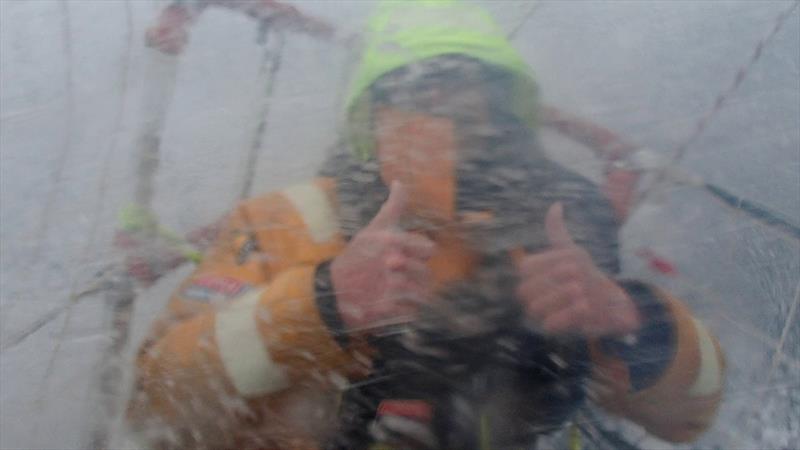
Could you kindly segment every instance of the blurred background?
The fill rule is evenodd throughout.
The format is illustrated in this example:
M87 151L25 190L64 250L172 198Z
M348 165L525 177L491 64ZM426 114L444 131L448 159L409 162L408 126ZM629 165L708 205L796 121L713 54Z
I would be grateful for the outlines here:
M133 199L137 175L136 135L149 115L147 68L153 52L144 46L144 32L168 2L139 0L4 0L0 2L0 343L0 449L86 449L93 426L101 356L116 337L108 327L108 305L102 294L79 296L121 258L112 244L119 213ZM342 92L350 58L345 46L296 33L270 37L266 50L282 52L280 67L272 74L260 70L264 53L256 22L240 13L210 7L192 28L190 43L177 62L176 79L161 132L161 158L154 182L154 209L161 225L181 235L215 220L232 207L239 196L255 134L268 106L251 192L258 194L312 176L338 137ZM776 18L796 1L516 1L482 2L508 31L516 30L512 41L536 71L544 101L616 131L627 139L667 155L683 143L776 24ZM800 440L800 241L719 203L701 189L668 185L641 207L622 230L625 271L670 288L684 296L721 339L729 367L725 399L717 425L693 448L798 448ZM743 81L680 161L683 168L748 200L764 205L789 222L800 224L800 12L796 7L767 44ZM126 362L155 315L189 267L185 265L150 287L138 287L131 322L133 331L122 356ZM358 31L373 8L373 1L288 1L343 30ZM674 263L678 275L666 276L638 255L644 247ZM667 444L651 440L641 442L642 448L668 448ZM121 433L118 420L106 418L115 436ZM549 140L557 153L560 140Z

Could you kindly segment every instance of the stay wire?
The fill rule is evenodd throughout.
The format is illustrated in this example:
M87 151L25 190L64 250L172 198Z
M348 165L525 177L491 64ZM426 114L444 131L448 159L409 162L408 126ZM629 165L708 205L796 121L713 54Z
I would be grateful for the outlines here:
M795 0L791 5L777 16L771 29L768 34L757 42L747 62L739 68L729 86L718 94L710 109L696 122L693 130L685 140L676 147L669 162L663 167L657 170L653 181L638 197L631 208L629 215L633 215L648 199L652 195L659 189L686 154L689 148L704 134L712 120L721 112L729 99L740 87L751 70L759 60L767 46L782 28L786 21L800 4L800 0Z
M522 17L514 27L507 33L506 38L509 40L513 40L517 35L520 30L526 25L528 21L537 11L542 5L541 1L531 1L528 9Z
M66 105L65 136L62 151L57 161L50 190L45 201L45 206L37 238L37 245L33 252L35 260L39 258L41 250L45 243L49 228L50 214L53 209L53 204L62 184L64 168L73 150L74 104L73 54L69 0L63 0L59 3L60 7L62 30L62 48L64 52L65 64L64 73L65 77ZM48 361L35 403L35 409L41 419L45 396L57 357L62 345L62 339L58 338L55 347ZM70 323L71 315L71 309L67 305L65 318L58 336L63 336ZM76 275L73 272L70 283L70 300L74 299L74 293L77 289ZM41 420L40 418L34 425L34 433L37 433Z
M799 241L800 241L800 227L779 216L778 214L755 202L741 197L717 185L709 183L704 183L701 187L719 201L735 210L735 211L744 213L751 218L767 226L774 228Z
M276 78L281 66L285 42L285 36L282 31L270 31L268 22L262 22L260 31L263 41L263 56L259 70L259 74L266 77L264 81L266 85L263 99L257 112L259 121L254 134L252 143L246 159L244 168L245 172L244 181L238 199L243 200L251 195L257 166L263 145L263 136L268 125L269 110L272 104ZM274 48L270 48L269 38L271 34L277 41Z
M52 181L46 196L40 222L35 237L35 246L31 254L34 262L40 257L43 248L46 244L54 204L57 197L60 192L63 181L64 169L74 150L75 102L75 87L73 73L73 52L71 14L68 0L61 0L60 4L61 20L61 30L62 50L64 54L64 93L65 97L64 104L65 113L64 124L64 136L61 151L56 161L52 174Z

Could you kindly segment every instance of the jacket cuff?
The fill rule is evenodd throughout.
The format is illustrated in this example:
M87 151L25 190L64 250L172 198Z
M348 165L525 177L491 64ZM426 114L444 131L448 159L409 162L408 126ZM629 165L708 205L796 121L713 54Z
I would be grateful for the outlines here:
M344 349L348 347L350 340L338 309L337 300L331 277L330 268L331 260L327 260L318 265L315 271L314 284L315 301L321 318L336 342Z
M654 289L641 282L624 280L618 282L634 302L643 320L643 325L638 331L622 338L615 337L601 339L601 347L605 352L622 359L628 368L631 386L636 392L653 385L664 373L669 367L675 356L677 339L675 324L667 306L658 296Z

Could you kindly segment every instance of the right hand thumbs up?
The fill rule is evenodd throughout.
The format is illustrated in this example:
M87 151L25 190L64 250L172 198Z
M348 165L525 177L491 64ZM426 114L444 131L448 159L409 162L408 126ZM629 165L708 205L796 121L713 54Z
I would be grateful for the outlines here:
M389 196L376 215L369 224L368 228L373 229L387 229L395 227L399 222L406 210L408 205L408 190L401 182L395 181L391 184Z
M331 274L340 314L345 325L350 329L375 328L383 322L413 317L421 304L430 299L430 277L427 261L435 251L435 244L424 236L404 231L397 226L408 208L408 191L400 182L393 182L389 196L369 225L356 234L341 254L334 259L331 265Z

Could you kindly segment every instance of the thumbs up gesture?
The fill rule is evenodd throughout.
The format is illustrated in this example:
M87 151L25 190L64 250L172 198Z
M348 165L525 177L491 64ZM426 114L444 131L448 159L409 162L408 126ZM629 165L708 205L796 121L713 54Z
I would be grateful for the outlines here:
M619 336L636 331L642 325L636 305L619 285L600 270L593 262L588 252L575 243L566 226L563 215L563 205L556 203L549 208L545 221L546 233L551 247L547 250L534 254L525 255L518 263L520 282L516 292L529 321L546 333L556 335L572 334L588 337Z
M408 191L401 183L393 182L388 198L369 225L357 233L341 254L331 262L331 277L337 298L337 304L341 318L348 329L374 328L384 322L413 318L420 305L429 300L430 273L427 264L435 249L434 243L426 237L401 230L398 225L408 206Z

